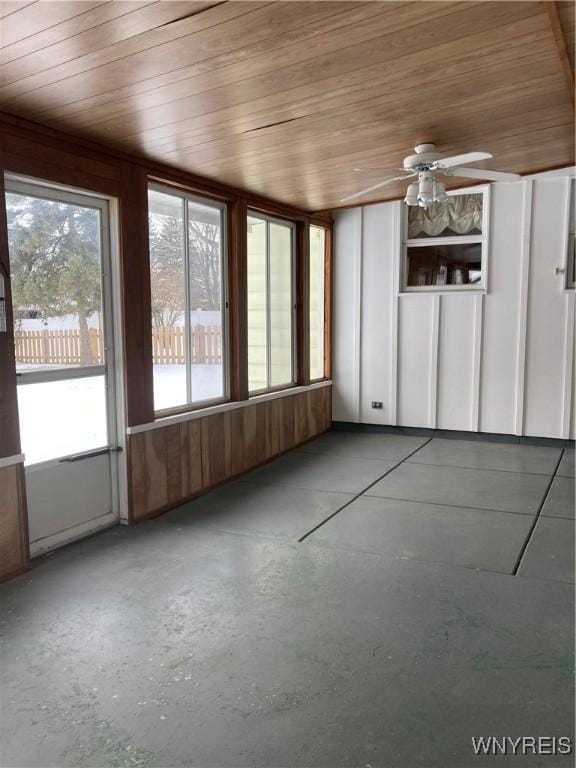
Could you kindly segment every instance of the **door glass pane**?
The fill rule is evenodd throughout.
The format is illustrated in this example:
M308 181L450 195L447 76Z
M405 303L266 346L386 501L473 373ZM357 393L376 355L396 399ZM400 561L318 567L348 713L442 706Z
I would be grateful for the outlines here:
M310 316L309 320L310 328L310 376L311 380L319 379L324 377L324 316L325 309L324 305L325 283L325 230L320 227L310 226Z
M269 227L269 284L270 318L270 388L291 383L293 378L292 340L293 319L292 304L292 231L290 227L270 222Z
M16 193L8 192L6 202L14 311L16 363L17 372L98 365L104 364L104 346L102 304L100 213L98 209Z
M268 358L267 353L267 286L266 221L252 217L248 217L247 254L248 318L248 351L249 391L255 391L267 388L268 384L267 377Z
M105 446L108 444L107 429L105 376L90 377L29 384L20 384L17 389L22 447L27 465Z
M186 366L185 245L184 218L184 200L177 196L149 190L149 223L153 350L154 406L156 411L185 405L187 401Z
M223 332L222 239L222 213L220 208L188 201L189 260L191 359L191 402L224 398Z

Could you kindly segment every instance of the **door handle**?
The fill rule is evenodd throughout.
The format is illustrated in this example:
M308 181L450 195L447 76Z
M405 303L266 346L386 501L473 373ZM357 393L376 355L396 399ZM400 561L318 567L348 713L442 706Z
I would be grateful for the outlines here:
M64 457L60 459L60 463L71 463L98 456L108 454L121 452L122 448L120 446L114 447L109 446L91 451L82 452Z

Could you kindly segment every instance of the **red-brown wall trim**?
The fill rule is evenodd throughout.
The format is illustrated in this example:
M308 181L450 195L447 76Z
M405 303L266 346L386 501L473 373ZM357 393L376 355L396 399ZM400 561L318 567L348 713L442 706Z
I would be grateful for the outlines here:
M125 162L121 166L120 222L120 246L121 289L123 316L124 370L126 419L128 427L154 420L151 302L151 296L148 230L147 175L140 166Z
M13 327L13 317L11 295L7 224L5 204L1 204L0 209L0 275L4 282L5 300L5 307L7 326L6 332L0 332L0 458L16 455L21 451L19 431L14 340ZM0 173L0 198L3 202L5 193L4 184L4 177ZM3 160L3 142L0 142L0 164Z

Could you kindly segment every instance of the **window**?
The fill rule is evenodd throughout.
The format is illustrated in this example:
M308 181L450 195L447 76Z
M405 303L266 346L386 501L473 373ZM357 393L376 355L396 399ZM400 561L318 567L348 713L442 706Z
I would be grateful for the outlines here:
M149 190L149 221L154 387L154 404L156 412L222 400L227 397L226 293L225 244L225 205L152 185Z
M449 193L448 203L436 203L426 208L405 206L404 268L403 289L409 291L420 291L482 289L485 285L485 273L487 235L488 189L484 187L481 191L472 193Z
M576 195L576 179L570 180L570 201L568 243L567 259L566 266L566 289L576 289Z
M310 377L312 381L323 378L325 374L324 365L325 319L325 263L326 233L324 228L310 225L310 275L309 279L310 285L309 307L310 349Z
M247 224L248 345L249 393L289 386L294 383L294 225L259 215L250 214Z

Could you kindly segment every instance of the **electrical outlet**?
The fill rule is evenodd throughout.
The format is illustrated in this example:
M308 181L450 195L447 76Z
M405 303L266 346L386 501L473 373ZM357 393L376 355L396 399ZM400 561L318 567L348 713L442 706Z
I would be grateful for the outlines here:
M371 406L374 409L382 409L383 407L383 402L381 401L372 401Z

